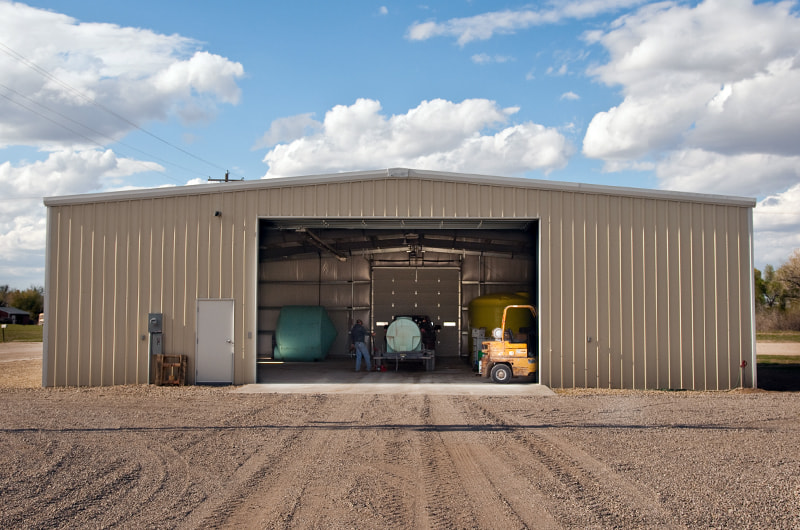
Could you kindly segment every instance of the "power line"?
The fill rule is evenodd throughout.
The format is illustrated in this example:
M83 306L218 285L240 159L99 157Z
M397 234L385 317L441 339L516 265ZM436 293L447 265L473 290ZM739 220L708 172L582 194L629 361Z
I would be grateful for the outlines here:
M215 168L226 171L223 167L198 156L149 131L92 98L76 88L58 78L45 69L39 66L2 42L0 42L0 51L23 64L40 75L56 83L67 90L128 125L177 150L195 159ZM78 133L81 137L86 138L85 136Z
M90 131L95 134L108 140L113 143L116 143L150 158L157 160L165 164L173 166L192 174L203 176L203 174L198 172L174 163L125 143L74 119L35 100L0 82L0 87L4 88L29 102L58 116ZM77 131L67 127L16 101L3 95L6 99L15 104L76 134L80 135ZM106 147L96 141L82 135L81 136L102 148ZM180 182L176 179L173 180Z
M65 129L95 145L96 145L104 149L104 145L72 128L60 123L45 115L12 99L5 94L0 93L0 96L17 105L27 110L56 125ZM131 158L129 159L133 162L140 165L149 171L153 171L153 168L147 166L141 161ZM165 174L164 176L180 184L180 181L174 177ZM124 156L124 153L120 152L120 154Z

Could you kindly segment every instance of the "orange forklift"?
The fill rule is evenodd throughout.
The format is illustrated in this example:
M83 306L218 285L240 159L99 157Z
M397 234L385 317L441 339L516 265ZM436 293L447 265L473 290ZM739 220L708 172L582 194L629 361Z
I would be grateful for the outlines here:
M536 319L536 312L534 307L529 305L511 305L504 307L501 326L493 331L494 340L482 342L482 354L478 361L478 373L483 377L491 377L495 383L509 383L513 376L530 376L537 372L538 366L536 352L529 349L527 333L523 342L519 336L515 338L511 330L506 330L506 318L509 310L529 310L533 318Z

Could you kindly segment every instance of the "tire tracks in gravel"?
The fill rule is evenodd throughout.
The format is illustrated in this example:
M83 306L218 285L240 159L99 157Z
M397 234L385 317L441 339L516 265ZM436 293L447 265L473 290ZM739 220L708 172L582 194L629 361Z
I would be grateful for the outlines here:
M400 528L415 528L416 514L425 510L418 493L421 487L418 474L420 463L417 438L422 410L420 396L409 396L376 395L370 401L364 412L361 423L363 428L358 434L358 439L351 442L368 449L358 455L365 462L347 462L354 472L348 482L345 502L355 508L353 515L358 517L351 527Z
M561 436L544 430L525 429L516 418L501 410L493 410L479 401L475 401L476 408L483 417L501 427L506 427L512 443L505 443L496 449L531 470L531 477L538 477L543 488L551 488L548 510L556 515L557 520L567 522L567 526L601 526L618 528L629 526L633 520L636 527L659 528L677 528L682 526L662 506L656 494L630 477L619 474L607 465L571 443ZM564 506L573 506L565 512Z
M126 524L160 526L174 526L207 496L209 490L220 489L218 480L213 480L213 466L204 467L191 464L191 455L202 454L202 447L208 438L208 431L238 427L246 415L257 415L272 404L265 404L259 407L248 407L220 413L219 421L212 417L213 427L202 426L194 428L191 417L187 419L177 413L165 416L178 418L153 427L148 416L146 426L139 428L124 414L115 414L93 425L82 426L73 433L67 432L47 441L43 453L48 455L46 467L12 479L21 485L8 484L13 488L39 488L31 493L37 498L35 503L20 509L6 505L2 515L3 524L37 527L97 525L105 527ZM30 443L35 446L41 443L41 432Z
M55 461L49 464L46 469L21 477L21 482L30 486L35 484L39 489L34 494L36 502L20 510L10 510L4 513L3 524L9 527L48 527L111 524L120 521L119 506L125 505L141 477L145 475L140 464L117 454L99 454L94 445L87 446L68 439L57 443L49 442L45 451L55 456Z
M163 475L162 481L145 496L138 499L142 512L147 514L146 524L161 526L168 522L176 524L187 516L213 492L222 488L220 477L215 475L216 468L212 466L198 466L188 459L190 455L196 458L203 454L203 447L209 440L209 431L224 431L228 429L239 429L240 425L250 422L264 411L275 407L274 402L255 406L238 406L232 410L214 411L222 416L215 419L213 427L205 427L194 429L184 426L177 428L171 439L154 441L149 433L137 433L138 448L160 464ZM169 491L163 501L158 497L167 487ZM258 449L270 440L267 437ZM164 432L169 433L170 429L166 427Z
M280 430L270 430L263 446L246 460L241 467L225 480L225 488L217 491L185 518L181 526L185 528L210 527L282 527L289 526L303 507L304 499L313 479L319 479L321 468L328 460L327 453L334 450L326 424L334 428L358 422L362 405L354 405L347 399L325 397L314 407L305 407L303 411L293 416L290 425L286 425ZM309 418L326 418L321 426ZM316 455L311 459L296 458L296 455ZM317 494L317 504L324 503ZM316 513L315 505L308 512Z
M496 431L487 431L483 423L475 421L472 409L460 399L450 396L435 397L432 408L432 421L440 428L439 436L450 457L467 497L474 501L469 504L476 507L474 514L478 528L560 528L559 524L546 509L546 498L530 480L517 472L518 461L504 457L507 453L501 449L500 436ZM447 430L448 426L457 426L452 430Z
M421 486L417 491L417 504L415 527L436 529L443 528L478 528L478 522L470 506L476 499L471 498L461 482L459 474L434 417L430 396L425 395L421 412L423 427L415 440L416 451L419 455L419 465L417 469L417 480Z
M104 525L115 525L136 521L141 524L159 526L175 524L207 495L202 489L209 484L219 487L211 478L213 467L192 465L190 457L202 452L201 447L209 438L209 432L239 425L245 415L257 414L263 408L249 408L226 412L219 418L213 418L213 427L193 428L192 421L181 416L178 411L166 416L177 418L177 424L169 425L176 420L168 420L154 429L150 426L140 429L128 429L124 444L109 443L108 436L114 436L113 430L95 440L96 448L99 453L108 451L108 447L114 447L114 454L124 467L135 465L135 472L128 473L125 492L115 491L114 482L108 484L101 480L92 485L94 500L105 505L105 510L99 518ZM79 503L62 511L65 515L73 513L66 521L86 519L82 512L86 503Z

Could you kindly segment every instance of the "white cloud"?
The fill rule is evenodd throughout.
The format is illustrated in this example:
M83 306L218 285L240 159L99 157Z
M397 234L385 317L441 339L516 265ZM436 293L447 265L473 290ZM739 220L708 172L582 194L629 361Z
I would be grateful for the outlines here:
M800 180L800 156L786 157L766 153L745 153L733 155L727 155L699 149L688 149L670 152L658 165L656 173L663 188L684 191L763 197L779 190L784 190Z
M270 167L265 177L283 176L386 167L405 167L462 172L516 175L535 170L547 172L565 165L573 149L562 134L555 130L530 122L513 125L508 124L511 116L519 111L517 107L501 108L493 101L476 99L455 103L440 99L426 101L402 115L384 116L379 101L360 99L350 106L337 106L327 112L319 132L274 147L263 159Z
M764 264L771 264L777 267L784 263L794 249L800 248L800 184L796 184L784 192L772 195L759 202L754 212L754 229L757 233L755 244L756 266L763 269Z
M553 3L551 8L538 11L528 9L496 11L468 17L451 19L442 23L431 21L414 23L409 28L405 37L411 40L425 40L440 36L455 37L459 45L463 46L474 40L487 40L498 34L510 34L535 26L556 23L565 19L579 19L590 18L606 12L613 11L643 3L644 0L578 0L570 2Z
M568 100L573 101L580 100L580 96L572 91L568 91L568 92L563 93L560 97L561 100Z
M271 147L280 143L290 142L318 130L322 127L321 123L313 119L313 113L306 113L299 115L281 118L275 120L271 123L270 128L252 147L253 150Z
M618 106L597 114L589 125L584 142L584 154L598 158L629 158L664 149L702 149L728 154L769 153L787 156L800 154L800 144L792 140L800 126L800 22L789 3L753 5L749 0L708 0L695 7L666 3L650 5L619 20L605 33L591 35L588 39L602 44L609 51L610 61L594 68L591 73L608 85L621 85L625 98Z
M800 237L796 227L800 225L800 184L796 184L784 192L771 195L758 203L754 216L754 224L755 228L762 231L781 232L790 232L795 233Z
M158 164L117 157L112 150L65 150L50 153L46 159L14 167L10 162L0 163L0 186L4 191L4 198L27 197L39 197L77 194L100 190L111 179L123 177L145 171L164 171Z
M379 9L379 14L382 15L387 15L388 13L388 8L385 6L381 6Z
M132 130L132 125L104 111L102 106L139 123L164 119L173 111L195 121L213 115L216 102L236 104L241 93L235 81L244 75L243 65L198 49L198 42L176 35L160 35L144 29L121 27L113 24L81 23L68 16L15 3L0 2L0 34L3 38L0 48L0 71L6 88L0 87L0 126L0 148L11 145L27 145L50 148L62 146L105 144Z
M207 52L198 51L191 58L172 63L166 68L156 73L153 77L152 83L163 96L179 95L181 99L190 99L192 91L212 94L225 103L237 104L240 96L240 90L235 81L244 74L242 64L231 62L227 59Z

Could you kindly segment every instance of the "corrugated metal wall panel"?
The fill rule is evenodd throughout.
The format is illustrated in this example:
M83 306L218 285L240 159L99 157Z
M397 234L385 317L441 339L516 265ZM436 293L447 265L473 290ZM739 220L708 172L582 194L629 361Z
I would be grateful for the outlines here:
M561 272L560 283L562 292L560 308L561 330L562 372L561 370L562 385L566 387L576 387L575 373L576 368L576 339L575 335L576 319L576 292L585 286L576 285L576 262L575 217L576 213L575 195L571 193L561 193L561 209L558 221L561 226L560 232L562 237L560 263Z
M632 241L632 205L630 200L622 199L620 203L619 268L620 312L621 337L620 352L621 356L620 369L620 386L627 388L632 388L634 384L633 376L634 362L634 315L633 264L634 259Z
M669 362L668 366L669 374L668 388L679 389L684 387L682 381L682 332L683 288L681 282L682 273L681 266L681 247L680 243L681 225L681 210L679 205L663 203L667 211L667 258L668 266L666 280L669 288L667 293L669 302L665 304L669 312L668 323L670 329L665 333L668 337L669 347Z
M648 384L648 388L670 388L670 326L672 305L670 282L670 254L671 246L667 204L661 201L653 201L651 206L652 214L650 221L654 236L651 251L654 255L652 283L656 285L650 305L650 313L653 317L651 326L648 330L648 337L653 348L656 352L655 367L651 367L649 371L655 372L656 376L652 384Z
M714 243L715 299L715 314L717 325L715 332L716 346L716 353L712 369L716 375L715 380L715 389L729 388L732 383L729 379L730 369L729 365L730 351L730 337L726 330L730 330L729 307L729 296L727 250L727 218L725 209L719 208L714 208L713 219L715 226Z
M728 275L726 285L727 295L729 340L728 373L729 387L734 387L741 383L739 365L744 356L743 355L745 340L745 324L749 317L748 298L741 296L748 291L741 291L741 287L748 288L739 284L739 279L749 279L746 273L747 266L741 259L742 255L740 229L741 212L726 208L726 228ZM743 244L749 245L746 239Z
M587 381L587 385L605 389L610 386L609 376L610 372L608 340L610 336L609 327L610 302L609 283L609 263L608 222L609 208L607 196L602 196L591 202L595 205L592 231L594 235L596 249L594 261L595 268L593 281L595 286L594 312L595 316L594 320L590 320L590 325L594 330L592 336L593 340L589 350L594 358L596 365L596 378L594 384L591 380Z
M92 253L94 249L92 245L91 221L93 217L93 207L76 212L77 227L75 232L80 239L80 250L76 260L79 268L77 272L78 283L76 287L78 315L75 324L75 328L78 332L76 338L78 357L76 376L80 384L84 386L89 384L90 364L91 321L93 316L91 312Z
M704 232L706 228L704 225L703 206L698 204L691 204L691 259L688 264L690 268L691 283L693 291L691 312L692 318L692 327L693 331L691 345L692 357L691 388L705 389L705 363L704 348L706 344L705 309L706 300L704 295L706 291L706 279L704 275Z
M652 234L648 233L645 217L645 201L637 198L633 203L632 227L633 281L633 297L634 353L633 388L647 388L646 374L648 358L651 354L655 360L654 352L650 352L647 347L647 325L652 316L647 313L648 279L648 272L653 275L655 271L648 271L647 267L652 264L651 258L645 254L645 238L652 239Z
M102 364L102 327L103 283L104 259L102 237L97 235L93 230L89 230L91 241L90 281L88 299L88 313L91 324L87 333L88 345L88 357L85 377L87 385L97 385ZM91 226L95 226L99 222L104 222L103 213L103 205L94 205L90 214L90 220Z
M570 349L574 350L572 368L572 380L575 387L587 387L588 372L587 327L587 311L588 283L586 257L588 242L586 236L586 198L584 194L572 194L572 218L570 229L573 241L570 260L571 264L571 283L573 287L572 297L569 304L572 315L572 345Z
M563 210L562 193L554 193L549 202L547 216L547 241L546 247L549 251L546 257L548 274L543 276L542 281L548 285L547 295L542 301L542 317L547 325L543 332L543 336L547 341L547 345L543 347L545 355L549 355L549 379L553 386L564 387L563 367L564 357L562 340L563 336L563 326L562 303L563 283L562 279L563 267L563 257L562 246L563 242L561 217L552 212Z
M97 204L96 211L95 226L108 226L107 231L95 235L96 241L100 239L99 250L102 256L102 261L97 289L99 294L95 297L97 308L95 317L99 322L93 335L93 346L97 349L92 358L97 359L97 364L93 363L92 382L94 386L112 384L113 376L113 327L115 316L114 307L116 290L115 285L116 247L114 234L117 229L117 220L115 216L109 215L111 205L105 204Z
M621 269L621 240L622 236L620 198L612 196L609 200L608 223L606 230L607 244L609 249L608 276L609 285L608 320L606 342L609 367L609 386L613 388L623 388L622 372L623 329L622 322L622 307L623 301L621 289L622 278Z
M741 359L750 362L750 370L745 371L743 384L747 383L751 384L756 383L755 352L755 333L754 300L752 266L752 238L746 237L747 233L752 234L752 209L740 215L740 228L736 233L739 237L738 243L741 268L738 277L737 292L743 295L737 306L740 312L740 322L742 326L740 330L741 344ZM741 258L748 254L749 248L750 261ZM748 358L748 354L752 354L752 358Z

